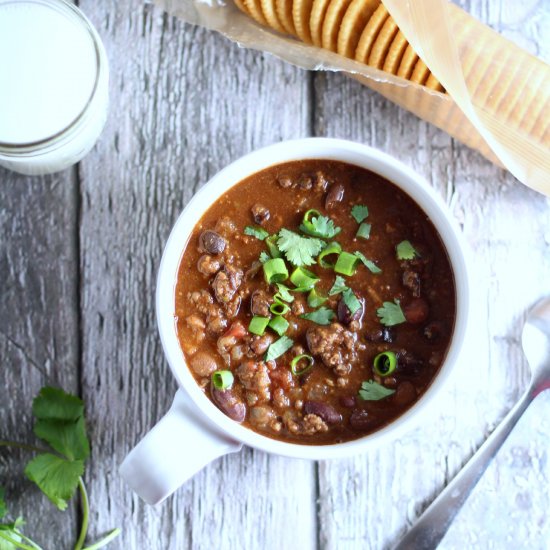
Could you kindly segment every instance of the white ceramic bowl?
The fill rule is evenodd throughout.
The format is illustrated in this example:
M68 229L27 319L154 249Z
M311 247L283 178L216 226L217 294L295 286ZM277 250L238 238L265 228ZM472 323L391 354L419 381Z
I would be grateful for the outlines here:
M178 219L169 237L162 259L158 275L156 303L158 326L164 350L174 376L193 404L186 406L185 422L194 422L198 418L207 426L208 438L216 431L227 447L229 441L234 441L236 446L228 450L236 450L243 444L271 453L304 459L328 459L353 455L394 439L413 423L413 419L429 406L452 370L463 345L469 308L469 286L463 243L458 227L444 204L430 186L409 168L390 156L363 145L343 140L319 138L310 138L283 142L255 151L237 160L217 174L197 192ZM315 158L343 161L372 171L391 181L413 198L429 217L442 238L451 262L455 278L457 297L456 321L450 346L443 365L432 384L416 404L390 424L373 433L352 441L330 445L302 445L275 440L257 433L231 420L212 403L198 386L187 366L177 338L175 318L175 285L182 254L195 226L205 212L222 194L245 178L267 167L289 161ZM205 456L202 464L191 466L197 470L214 457ZM158 449L167 436L158 437L154 447ZM141 484L129 483L139 492ZM211 445L210 439L206 445L197 445L199 449Z

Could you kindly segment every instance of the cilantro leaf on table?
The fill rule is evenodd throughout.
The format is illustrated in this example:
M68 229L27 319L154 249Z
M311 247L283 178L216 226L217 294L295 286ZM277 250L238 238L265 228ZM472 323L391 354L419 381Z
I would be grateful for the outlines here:
M398 260L411 260L420 255L413 246L408 240L401 241L396 247L396 255Z
M323 215L314 216L314 214L311 218L300 225L300 230L304 233L312 236L326 239L330 239L332 238L341 232L341 228L336 226L335 225L333 219Z
M360 224L368 217L369 213L368 207L364 205L357 204L352 207L351 214L358 224Z
M346 288L342 294L342 298L345 304L350 311L351 315L355 314L361 307L361 303L359 300L350 288Z
M49 500L61 510L65 510L68 502L73 495L77 488L79 479L84 473L84 460L67 460L49 453L43 453L38 455L29 462L25 469L25 473L30 480L36 483Z
M406 322L406 319L401 308L400 304L398 300L394 302L383 302L383 306L377 310L377 315L380 319L380 322L386 326L392 326Z
M260 227L256 226L246 226L244 230L245 235L254 237L262 241L266 239L269 235L269 233L264 229Z
M89 456L90 450L89 443L86 433L84 417L84 407L82 402L78 397L70 395L59 389L50 387L44 387L33 401L33 412L37 420L34 427L35 435L50 444L52 448L70 460L78 459L84 460Z
M371 273L376 274L381 273L382 271L374 262L366 258L360 251L357 251L354 253L369 270Z
M280 251L284 252L286 257L289 262L298 267L304 265L311 265L315 263L314 259L321 251L325 244L322 240L316 238L304 237L283 227L278 234L277 245Z
M329 325L335 317L335 313L330 309L326 307L320 307L320 308L312 312L305 314L300 315L300 318L308 320L320 325Z
M338 275L337 275L335 279L335 281L333 285L328 292L329 296L333 296L338 294L342 292L346 289L348 288L346 284L345 280L342 276Z
M369 380L362 383L359 393L360 398L367 401L375 401L383 399L395 393L395 390L387 388L378 383L373 380Z

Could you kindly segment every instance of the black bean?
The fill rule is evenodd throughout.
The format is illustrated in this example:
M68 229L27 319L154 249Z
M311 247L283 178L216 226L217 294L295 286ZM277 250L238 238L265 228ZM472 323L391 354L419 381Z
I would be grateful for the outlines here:
M257 224L262 225L269 220L270 216L270 212L268 208L260 204L256 204L252 206L251 211L253 219Z
M344 189L343 185L339 184L333 184L329 189L325 201L325 208L330 209L336 206L337 203L342 201L344 196Z
M351 414L349 422L351 427L356 430L361 431L365 431L371 429L373 419L372 419L367 411L363 409L355 409Z
M430 342L434 342L438 341L441 337L443 333L443 327L441 323L437 322L431 322L424 327L423 332L423 336Z
M346 395L348 396L344 396L340 397L339 401L342 406L348 408L354 408L356 405L356 397L353 395Z
M218 390L213 387L211 392L213 400L221 411L233 420L240 423L243 422L246 416L246 405L236 397L230 389L224 390Z
M341 415L331 406L327 404L321 402L313 401L305 401L303 408L305 414L313 414L318 416L328 424L336 424L342 421Z
M226 244L226 240L213 230L206 230L200 235L199 240L199 245L200 249L211 254L219 254L223 252L225 248Z
M360 321L363 315L364 309L364 304L362 299L360 299L361 307L352 315L350 310L342 298L338 301L337 312L338 319L342 324L349 325L353 321Z

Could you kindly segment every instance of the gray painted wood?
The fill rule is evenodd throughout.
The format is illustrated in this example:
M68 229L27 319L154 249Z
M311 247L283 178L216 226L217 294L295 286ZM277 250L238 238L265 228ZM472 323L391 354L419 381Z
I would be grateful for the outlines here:
M305 73L261 53L245 51L216 35L179 22L136 0L96 2L85 0L80 5L102 34L111 62L111 116L99 143L79 166L77 182L73 172L36 180L0 172L0 340L6 383L0 387L0 436L31 438L30 401L45 379L81 393L86 401L93 447L92 458L86 477L92 506L91 539L117 525L124 533L111 547L125 549L242 548L388 548L409 526L473 452L517 398L529 373L520 348L519 333L527 309L538 297L549 294L550 201L518 184L512 177L442 133L342 75ZM478 306L472 347L476 355L464 358L424 427L412 429L399 441L354 459L312 464L247 450L212 463L160 508L147 507L124 486L116 470L125 455L167 410L176 387L163 356L155 326L153 292L159 257L172 224L195 190L228 162L261 145L310 134L355 139L391 153L424 175L448 204L463 227L472 250ZM548 397L540 397L482 480L443 543L443 548L547 548L550 532L548 483L550 476L547 444L550 426L539 421L548 409ZM548 9L542 0L523 6L501 0L464 0L463 7L548 60L549 49L542 33ZM57 513L27 482L9 482L9 497L21 513L36 520L27 528L50 550L67 549L74 538L76 516ZM1 453L0 480L19 462L17 456L7 462Z
M0 438L34 444L36 440L32 432L31 402L45 383L60 386L69 391L78 391L79 369L78 290L78 254L76 237L77 219L76 183L73 170L42 178L31 178L17 175L0 168L0 374ZM32 457L31 453L0 448L0 485L5 486L11 513L14 517L21 515L29 522L25 532L36 534L36 540L54 548L61 548L66 541L76 538L76 506L72 506L64 513L58 512L23 475L24 464Z

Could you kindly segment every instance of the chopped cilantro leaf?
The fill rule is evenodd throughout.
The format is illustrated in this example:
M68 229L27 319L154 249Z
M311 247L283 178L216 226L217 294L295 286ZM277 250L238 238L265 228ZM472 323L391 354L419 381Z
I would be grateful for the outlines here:
M245 235L251 236L263 241L265 239L269 236L269 233L264 229L260 227L256 226L246 226L244 230Z
M361 307L361 303L351 289L349 287L343 291L342 296L344 302L347 307L350 311L351 315L355 314Z
M334 225L334 221L328 217L320 214L318 216L312 215L311 218L307 218L307 212L303 222L299 227L302 232L315 237L330 239L340 233L341 228Z
M314 258L320 253L324 246L324 242L322 240L315 238L304 237L290 230L284 228L279 231L278 236L277 245L280 250L285 253L287 260L295 266L310 265L315 263Z
M406 322L406 319L401 308L398 299L394 302L383 302L383 306L377 310L377 314L380 319L380 322L386 326L392 326Z
M383 271L372 261L367 259L359 250L354 253L361 261L371 272L371 273L376 274L380 273Z
M263 251L260 253L259 260L262 264L266 262L271 259L269 255L264 251Z
M335 279L335 281L333 285L329 291L329 296L333 296L338 294L342 292L346 289L348 288L346 284L345 280L342 276L338 275L337 275Z
M277 340L270 345L265 355L264 360L267 361L274 360L281 356L292 347L294 343L293 340L288 337L283 335Z
M367 206L358 204L353 206L351 212L351 214L358 224L360 224L368 217L369 211Z
M408 240L401 241L396 247L396 254L398 260L411 260L420 255L419 254Z
M333 311L326 307L322 307L310 313L300 315L301 318L308 320L320 325L329 325L335 317L335 315Z
M383 399L395 393L395 390L389 389L379 384L373 380L369 380L362 383L359 393L360 398L364 400L370 400L375 401Z

